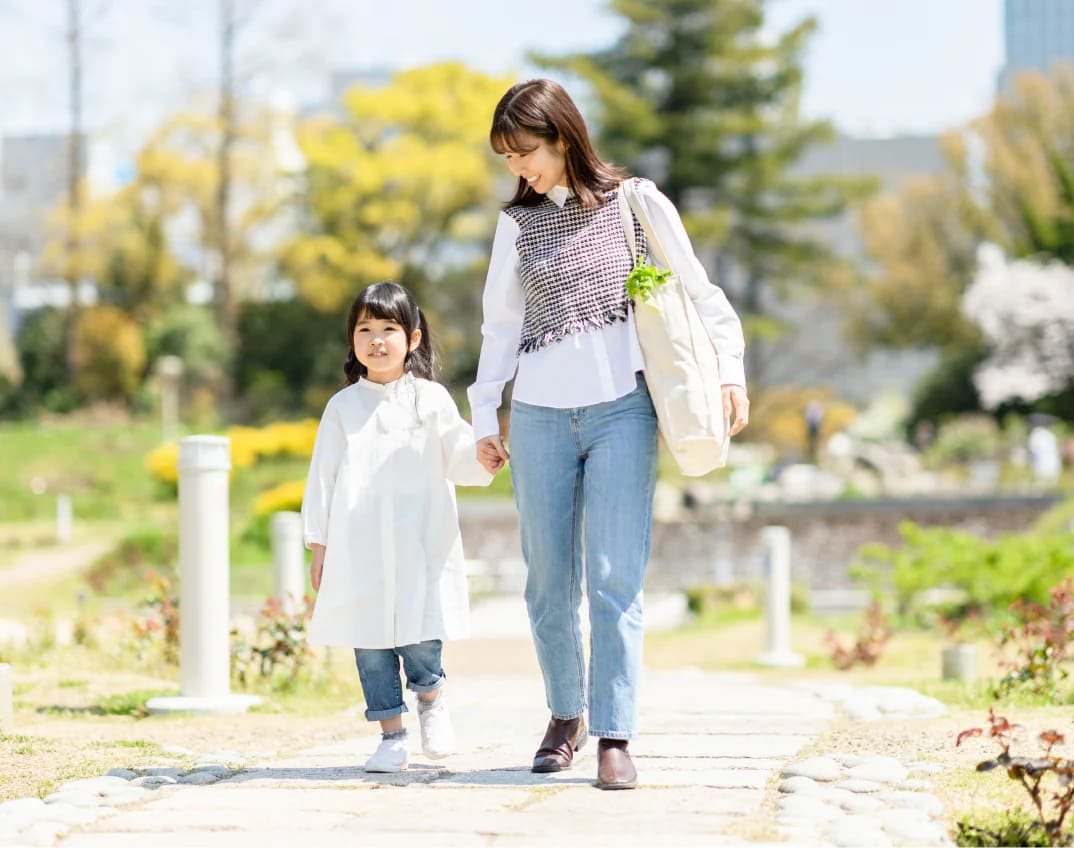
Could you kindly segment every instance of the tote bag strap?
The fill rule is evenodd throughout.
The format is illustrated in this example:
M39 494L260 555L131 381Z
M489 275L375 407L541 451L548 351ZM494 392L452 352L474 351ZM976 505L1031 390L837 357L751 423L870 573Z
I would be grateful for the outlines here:
M620 186L619 197L621 218L625 206L633 212L645 233L649 248L656 261L665 269L671 270L666 254L647 215L643 200L638 196L633 179L623 180ZM628 241L632 248L632 252L636 257L636 252L632 222L629 222ZM628 227L628 219L624 219L624 228Z
M618 208L622 226L626 241L630 249L633 264L637 265L642 260L638 253L634 222L628 194L632 188L631 179L620 182L618 194Z

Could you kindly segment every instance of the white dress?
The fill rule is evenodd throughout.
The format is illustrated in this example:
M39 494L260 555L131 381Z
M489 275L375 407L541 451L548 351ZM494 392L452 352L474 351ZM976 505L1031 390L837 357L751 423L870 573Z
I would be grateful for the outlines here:
M326 548L323 578L308 631L310 643L359 648L390 648L433 639L458 639L470 635L468 594L454 485L488 485L493 477L476 460L472 431L443 385L408 375L385 386L361 379L330 398L319 425L302 506L306 545L323 544Z

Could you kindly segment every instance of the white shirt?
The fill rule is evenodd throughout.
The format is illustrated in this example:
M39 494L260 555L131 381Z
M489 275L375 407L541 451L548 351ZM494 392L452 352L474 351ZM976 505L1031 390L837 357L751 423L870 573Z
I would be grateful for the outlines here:
M326 547L322 581L309 627L310 643L361 648L390 648L428 640L462 638L469 634L468 595L454 485L489 485L492 476L475 460L473 432L442 385L407 375L385 386L362 379L331 397L318 427L302 508L306 545L321 544Z
M475 439L500 433L497 415L506 383L515 378L513 397L521 402L556 408L572 408L616 400L635 388L635 373L645 367L631 311L626 322L616 322L601 329L574 335L529 353L518 355L524 305L516 240L520 231L516 220L501 212L497 225L483 298L482 344L476 381L468 390ZM740 321L721 289L708 281L675 207L654 185L643 180L638 193L671 266L676 270L695 305L718 353L722 383L745 386L743 361L744 343ZM554 186L546 196L562 208L571 192L567 187Z

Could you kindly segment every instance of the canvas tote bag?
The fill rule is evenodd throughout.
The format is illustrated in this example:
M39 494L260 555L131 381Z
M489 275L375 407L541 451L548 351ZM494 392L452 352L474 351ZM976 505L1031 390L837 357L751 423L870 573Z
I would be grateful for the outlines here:
M697 311L681 280L670 265L632 180L625 180L619 186L618 203L625 236L636 265L641 259L638 254L632 215L636 217L646 235L651 259L671 273L663 283L654 287L650 298L637 297L634 301L637 334L645 362L644 374L657 416L660 433L683 474L687 476L700 476L727 464L729 423L723 413L722 390L717 353Z

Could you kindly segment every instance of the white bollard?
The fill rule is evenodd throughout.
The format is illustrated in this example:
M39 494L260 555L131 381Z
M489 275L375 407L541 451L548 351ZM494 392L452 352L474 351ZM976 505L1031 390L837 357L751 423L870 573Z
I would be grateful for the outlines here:
M71 541L73 522L73 506L70 494L61 493L57 495L56 508L56 536L58 544L67 544Z
M238 713L261 701L255 696L230 694L230 670L228 480L231 465L229 439L221 436L191 436L181 440L178 463L179 501L179 547L181 696L152 698L146 705L152 714L179 712L218 713Z
M790 650L790 534L788 528L779 526L769 526L762 529L761 535L765 553L766 601L766 651L755 660L762 665L782 667L795 667L803 665L804 658Z
M4 663L0 663L0 735L12 733L13 725L13 688L11 670L11 665Z
M270 527L274 580L274 597L279 599L285 612L292 614L302 609L305 590L305 561L302 518L300 513L291 511L281 511L273 514L270 519Z

